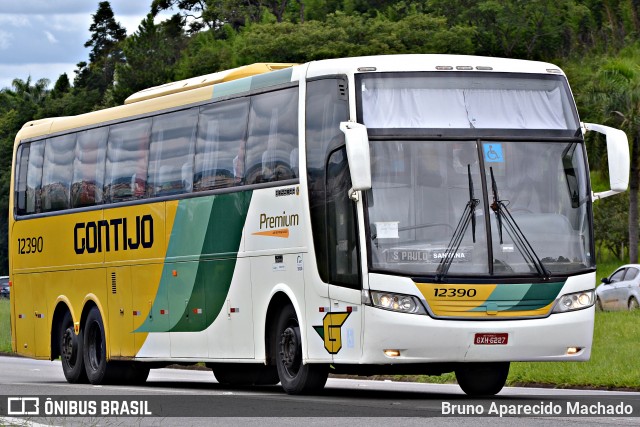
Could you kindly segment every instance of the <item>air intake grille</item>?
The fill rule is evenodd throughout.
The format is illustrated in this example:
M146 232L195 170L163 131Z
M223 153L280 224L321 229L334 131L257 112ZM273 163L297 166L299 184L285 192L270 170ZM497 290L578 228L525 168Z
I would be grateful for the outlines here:
M111 274L111 286L112 294L116 294L117 292L116 278L116 274L117 273L113 272Z

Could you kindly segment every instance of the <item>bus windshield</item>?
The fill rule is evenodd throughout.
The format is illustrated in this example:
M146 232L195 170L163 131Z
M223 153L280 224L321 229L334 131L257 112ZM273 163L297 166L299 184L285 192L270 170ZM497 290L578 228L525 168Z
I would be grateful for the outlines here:
M579 126L574 104L564 77L559 75L505 74L498 73L492 74L471 72L455 73L424 72L420 73L391 73L364 75L359 76L359 92L362 121L368 128L494 129L577 130Z
M371 269L420 276L534 276L545 278L584 271L594 267L589 208L591 203L583 141L573 137L579 125L568 90L560 76L545 76L541 79L497 76L424 78L404 75L398 79L385 76L361 78L360 93L361 117L371 132L372 188L366 197L370 247ZM472 128L497 129L496 135L510 135L510 129L539 130L546 138L537 138L529 132L527 138L489 137L467 138ZM421 129L443 128L466 129L464 138L434 138L431 129L420 138ZM379 129L393 130L382 138L374 136ZM565 131L564 136L544 134L548 130ZM435 75L422 72L422 77Z
M430 275L444 272L440 266L449 251L448 273L456 275L536 275L573 273L593 266L588 206L590 202L583 146L580 142L482 141L371 141L372 171L372 187L367 196L370 245L373 269L393 271L417 275Z

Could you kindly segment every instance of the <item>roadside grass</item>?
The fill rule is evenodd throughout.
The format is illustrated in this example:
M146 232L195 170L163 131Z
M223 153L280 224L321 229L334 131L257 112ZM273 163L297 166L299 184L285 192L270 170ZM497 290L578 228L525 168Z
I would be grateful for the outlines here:
M508 381L509 385L537 384L559 387L577 387L616 388L640 390L640 371L637 367L636 358L640 333L640 310L629 312L596 312L594 331L594 340L590 362L526 362L512 363Z
M11 339L10 316L10 299L1 298L0 301L0 352L5 353L11 352Z

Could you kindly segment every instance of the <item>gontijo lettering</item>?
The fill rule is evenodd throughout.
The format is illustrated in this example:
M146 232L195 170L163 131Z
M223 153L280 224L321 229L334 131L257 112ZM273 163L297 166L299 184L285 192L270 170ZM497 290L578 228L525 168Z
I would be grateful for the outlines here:
M84 222L76 223L74 227L74 249L77 254L117 251L122 250L135 250L141 247L147 249L152 247L154 242L153 223L153 218L151 215L135 216L135 224L130 224L127 218L116 218L109 220L103 220L91 222Z

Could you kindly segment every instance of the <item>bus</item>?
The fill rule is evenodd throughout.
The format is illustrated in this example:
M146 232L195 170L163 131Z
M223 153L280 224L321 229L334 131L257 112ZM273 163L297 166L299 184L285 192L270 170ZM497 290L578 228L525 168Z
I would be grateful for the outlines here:
M68 383L145 383L151 369L173 364L205 363L219 383L232 386L279 384L289 394L311 393L324 387L329 374L454 374L465 394L490 396L502 390L512 361L584 361L590 358L594 321L595 261L592 202L627 189L629 170L628 142L624 131L580 121L564 72L553 64L520 60L454 55L390 55L322 60L305 64L255 64L147 89L132 95L120 106L74 116L26 122L15 139L10 204L11 345L18 354L40 359L59 359ZM606 135L611 190L592 193L584 137L588 130Z

